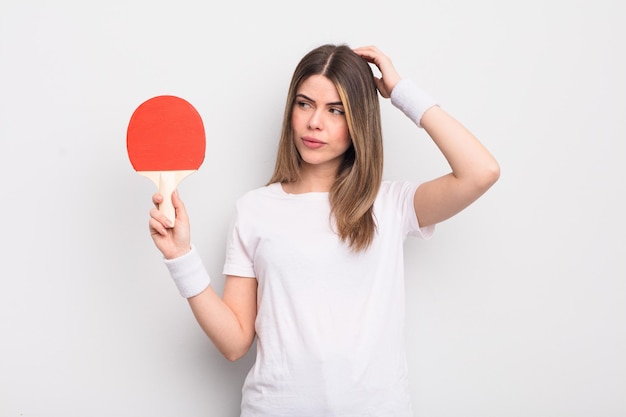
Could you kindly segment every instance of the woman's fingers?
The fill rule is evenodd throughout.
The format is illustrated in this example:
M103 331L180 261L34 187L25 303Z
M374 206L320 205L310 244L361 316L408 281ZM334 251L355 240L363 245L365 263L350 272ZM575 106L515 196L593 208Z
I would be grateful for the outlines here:
M156 208L150 209L150 214L149 225L151 233L157 233L163 236L167 236L167 225L170 223L166 216L162 213Z
M163 197L160 193L156 193L152 195L152 201L154 205L154 206L158 208L159 204L163 201Z
M172 203L175 210L176 216L176 218L181 220L185 222L187 222L188 219L185 205L179 195L178 190L175 190L172 194Z
M150 213L151 217L157 220L165 227L171 228L172 225L169 219L162 213L158 209L160 205L164 200L163 195L159 193L155 193L152 197L152 201L155 207ZM180 198L177 189L171 195L172 202L175 212L175 218L178 220L187 221L187 216L186 209L183 202Z
M380 78L374 76L378 90L384 98L389 98L392 90L400 79L400 77L392 63L389 57L388 57L377 48L374 46L365 46L365 47L354 48L354 52L370 63L375 65L380 70L381 76Z

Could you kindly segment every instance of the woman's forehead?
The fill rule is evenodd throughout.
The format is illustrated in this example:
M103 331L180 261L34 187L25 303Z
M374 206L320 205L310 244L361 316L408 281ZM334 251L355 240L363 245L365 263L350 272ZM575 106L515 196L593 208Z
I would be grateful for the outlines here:
M317 74L309 77L302 82L297 89L296 94L305 96L319 103L341 103L341 98L333 82L325 76Z

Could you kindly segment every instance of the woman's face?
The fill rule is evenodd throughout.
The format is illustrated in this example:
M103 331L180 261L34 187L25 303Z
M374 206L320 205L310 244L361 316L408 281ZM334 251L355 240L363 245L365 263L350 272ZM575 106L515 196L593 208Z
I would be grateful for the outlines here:
M320 167L336 169L343 159L343 155L349 148L351 144L344 108L337 90L332 82L327 78L321 75L313 75L302 82L297 91L291 120L295 145L303 161L303 169L307 164L311 167Z

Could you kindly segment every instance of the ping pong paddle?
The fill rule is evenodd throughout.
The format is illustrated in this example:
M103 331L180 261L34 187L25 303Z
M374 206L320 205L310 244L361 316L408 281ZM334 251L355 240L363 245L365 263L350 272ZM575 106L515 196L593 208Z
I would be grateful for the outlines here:
M130 162L137 173L153 181L163 196L163 201L158 207L174 225L175 213L171 198L173 192L184 178L198 170L204 160L206 144L204 127L201 117L195 108L187 101L179 97L168 95L164 95L151 98L139 105L133 113L130 119L127 131L127 149Z

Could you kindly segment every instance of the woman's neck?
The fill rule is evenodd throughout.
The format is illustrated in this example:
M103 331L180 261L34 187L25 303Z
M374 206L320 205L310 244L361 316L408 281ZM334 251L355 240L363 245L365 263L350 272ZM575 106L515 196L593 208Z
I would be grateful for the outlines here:
M297 182L285 183L283 185L283 189L287 192L293 194L298 194L310 192L329 192L336 178L336 169L329 170L313 169L309 169L303 166L301 172L300 178Z

